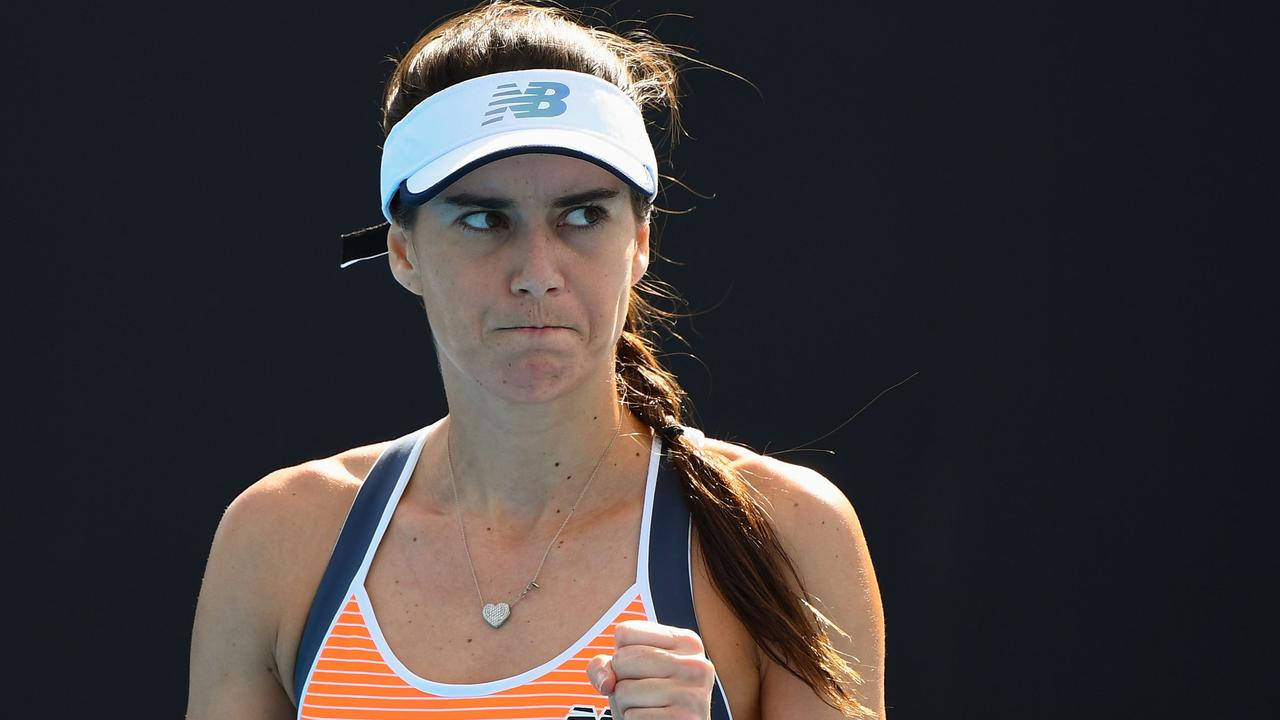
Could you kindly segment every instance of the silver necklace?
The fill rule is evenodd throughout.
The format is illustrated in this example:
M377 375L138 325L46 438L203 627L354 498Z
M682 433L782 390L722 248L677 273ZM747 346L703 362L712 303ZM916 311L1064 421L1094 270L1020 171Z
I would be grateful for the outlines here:
M464 546L481 605L481 614L485 621L495 629L502 625L510 616L511 608L521 600L530 590L540 588L536 580L551 549L572 515L592 481L600 465L616 437L620 428L622 417L621 411L614 433L578 497L566 516L564 521L548 546L533 577L513 603L500 602L496 603L486 603L480 589L466 539L453 473L451 451L448 434L446 438L446 446L449 463L450 479L454 494L459 526Z

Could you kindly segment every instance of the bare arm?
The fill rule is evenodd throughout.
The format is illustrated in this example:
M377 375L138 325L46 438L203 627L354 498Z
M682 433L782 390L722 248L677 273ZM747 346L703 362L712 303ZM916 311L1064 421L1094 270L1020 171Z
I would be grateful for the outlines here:
M196 609L190 657L190 683L186 720L289 720L297 713L276 675L274 651L277 617L269 548L275 546L272 537L274 497L258 484L243 492L226 510L214 536Z
M885 627L881 596L862 527L848 498L824 476L805 467L771 462L769 471L774 480L763 484L772 506L770 513L778 528L781 541L794 562L809 593L817 598L814 606L848 635L828 628L828 634L835 647L861 676L862 683L851 687L859 702L885 719L884 692ZM820 700L813 690L792 674L765 657L761 689L761 720L778 720L796 717L835 720L843 715Z

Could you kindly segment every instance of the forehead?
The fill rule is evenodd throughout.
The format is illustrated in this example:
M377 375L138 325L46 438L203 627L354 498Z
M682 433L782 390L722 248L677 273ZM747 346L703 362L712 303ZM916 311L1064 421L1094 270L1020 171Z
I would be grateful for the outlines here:
M518 202L539 201L561 196L567 193L586 189L605 188L619 191L619 197L625 194L625 184L614 174L591 162L573 157L549 153L526 153L501 158L480 166L452 183L434 197L429 204L434 205L442 204L445 197L462 192L509 198Z

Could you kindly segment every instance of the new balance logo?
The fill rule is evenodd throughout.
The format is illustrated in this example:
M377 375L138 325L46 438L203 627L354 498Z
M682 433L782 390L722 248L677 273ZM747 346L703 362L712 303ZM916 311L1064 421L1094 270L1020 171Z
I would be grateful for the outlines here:
M563 99L569 95L569 87L561 83L546 81L534 81L529 83L526 90L521 91L516 83L500 84L488 106L495 108L484 113L489 119L482 122L482 126L503 120L509 109L513 117L517 119L529 117L554 117L562 114L568 109Z
M598 715L592 706L584 705L574 705L563 720L612 720L611 708L607 707L603 709L603 714Z

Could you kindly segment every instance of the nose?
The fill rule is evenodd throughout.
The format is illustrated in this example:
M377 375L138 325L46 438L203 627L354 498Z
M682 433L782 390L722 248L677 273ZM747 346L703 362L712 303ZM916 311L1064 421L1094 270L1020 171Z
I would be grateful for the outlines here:
M514 269L512 274L511 287L513 293L539 298L547 294L559 291L563 286L563 278L559 268L558 241L552 232L539 224L528 228L513 240Z

